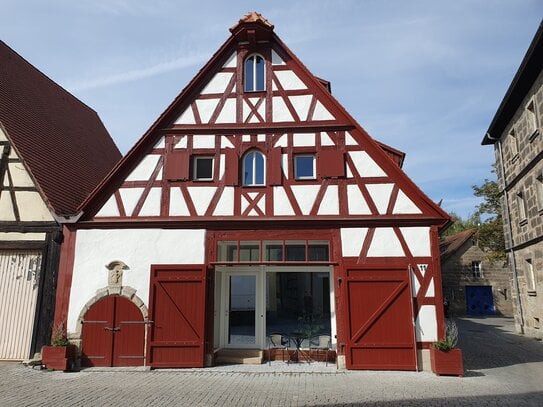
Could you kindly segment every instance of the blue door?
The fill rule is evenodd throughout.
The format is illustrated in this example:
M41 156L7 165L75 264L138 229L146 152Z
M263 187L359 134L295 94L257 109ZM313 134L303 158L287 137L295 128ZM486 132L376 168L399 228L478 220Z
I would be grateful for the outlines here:
M492 288L491 286L466 286L466 307L468 315L495 315L495 309L493 301Z

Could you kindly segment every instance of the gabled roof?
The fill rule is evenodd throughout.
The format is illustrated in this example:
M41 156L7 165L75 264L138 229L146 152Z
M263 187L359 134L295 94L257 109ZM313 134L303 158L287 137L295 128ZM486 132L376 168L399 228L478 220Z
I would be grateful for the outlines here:
M441 260L444 261L447 259L463 246L466 241L467 241L475 235L476 231L472 229L470 229L458 233L454 235L444 238L440 243L440 248Z
M0 40L0 123L17 154L21 157L46 202L57 215L75 214L77 207L106 175L120 158L121 154L95 111L83 103L34 67L3 42Z
M494 144L499 139L533 84L543 69L543 21L542 21L521 63L519 68L512 81L489 127L482 140L482 145Z
M300 77L307 81L307 86L314 90L316 97L334 111L334 120L320 122L338 128L352 128L363 143L368 154L377 156L384 171L389 171L395 175L410 194L417 195L423 209L425 219L431 219L436 224L443 226L449 222L449 216L430 199L398 168L403 160L403 153L375 141L365 131L331 94L319 78L315 77L273 31L273 26L257 13L253 13L243 18L230 30L232 34L140 139L118 164L108 176L80 207L84 214L82 220L90 220L112 195L122 182L137 165L144 155L153 148L160 138L170 130L206 133L211 135L215 132L227 133L263 131L270 128L275 132L290 128L290 124L278 121L279 125L241 124L235 123L216 125L200 124L194 125L176 122L183 112L190 110L191 101L198 96L204 87L217 71L226 64L233 53L240 47L252 47L267 43L295 66ZM313 128L316 124L310 123L307 128Z

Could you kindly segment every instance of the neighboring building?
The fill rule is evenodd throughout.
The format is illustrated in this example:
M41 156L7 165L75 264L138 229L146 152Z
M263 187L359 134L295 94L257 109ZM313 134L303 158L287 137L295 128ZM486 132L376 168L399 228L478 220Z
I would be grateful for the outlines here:
M506 248L511 266L516 324L518 330L534 337L543 338L542 324L543 320L543 136L542 132L543 114L543 22L539 28L523 60L482 141L483 145L493 144L495 149L497 174L502 195L502 204L504 219Z
M413 184L400 168L404 154L375 142L330 94L328 82L315 78L275 34L272 25L257 13L249 13L233 27L229 38L82 206L84 214L76 224L66 225L57 295L56 322L66 323L72 340L80 345L82 365L92 366L148 365L152 367L188 367L209 365L226 352L261 357L267 347L267 335L278 332L294 336L304 348L311 333L331 336L339 365L354 369L391 369L414 370L428 367L429 344L444 335L438 231L449 223L449 217Z
M475 230L467 230L444 238L440 243L442 279L444 300L448 305L446 312L449 316L468 315L499 315L513 317L509 271L507 265L499 261L488 261L488 254L479 247Z
M53 320L55 291L62 234L61 224L74 221L75 210L120 158L120 154L96 113L41 73L0 40L0 359L16 360L25 359L41 349L42 344L48 344Z

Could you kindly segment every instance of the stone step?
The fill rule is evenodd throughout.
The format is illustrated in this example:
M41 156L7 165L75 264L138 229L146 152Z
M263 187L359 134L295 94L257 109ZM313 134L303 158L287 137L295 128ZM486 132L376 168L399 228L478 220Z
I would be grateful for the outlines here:
M263 360L263 351L259 350L251 349L219 349L215 354L215 364L262 364Z

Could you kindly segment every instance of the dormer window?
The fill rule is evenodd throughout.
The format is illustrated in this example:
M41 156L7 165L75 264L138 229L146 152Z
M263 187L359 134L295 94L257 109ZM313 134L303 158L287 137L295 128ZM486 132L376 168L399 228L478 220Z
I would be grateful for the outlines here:
M263 186L265 182L265 160L264 156L260 151L256 150L251 150L244 156L243 161L243 186Z
M250 92L265 91L265 60L261 55L257 54L251 54L245 61L245 75L244 88L246 92Z

